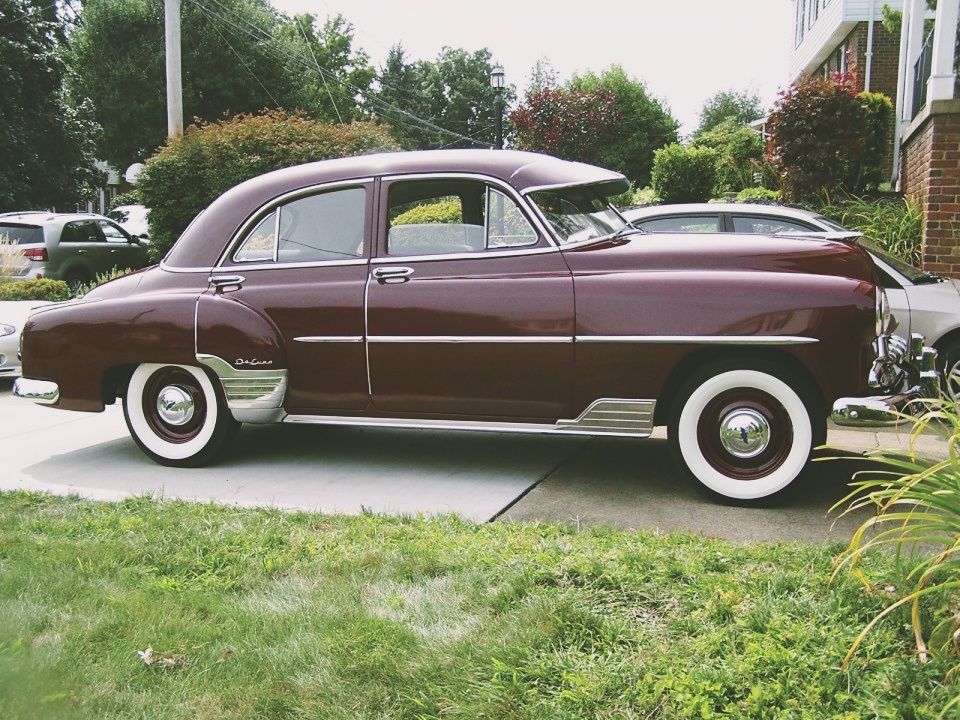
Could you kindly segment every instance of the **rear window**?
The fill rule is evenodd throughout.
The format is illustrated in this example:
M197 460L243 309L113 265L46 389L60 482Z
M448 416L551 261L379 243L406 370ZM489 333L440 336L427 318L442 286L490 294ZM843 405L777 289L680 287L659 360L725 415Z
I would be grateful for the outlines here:
M42 228L38 226L7 223L0 223L0 237L6 237L11 244L43 244L44 240Z

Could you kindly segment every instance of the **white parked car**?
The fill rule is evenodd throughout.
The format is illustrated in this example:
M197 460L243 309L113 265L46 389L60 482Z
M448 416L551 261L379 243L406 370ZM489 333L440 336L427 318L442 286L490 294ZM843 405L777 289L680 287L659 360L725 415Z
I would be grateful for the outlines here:
M0 301L0 378L17 377L21 376L21 364L18 357L19 345L21 333L31 311L38 307L49 304L45 301Z
M898 325L897 334L906 337L915 332L923 335L928 343L939 351L940 369L952 378L951 385L955 392L960 391L960 282L920 270L890 255L870 242L868 237L858 241L873 257ZM805 210L775 205L744 203L704 203L650 206L622 211L625 218L638 228L651 232L774 234L794 234L850 231L820 215Z
M149 242L149 234L148 221L149 209L141 204L119 206L107 213L107 217L118 224L132 236L142 241Z

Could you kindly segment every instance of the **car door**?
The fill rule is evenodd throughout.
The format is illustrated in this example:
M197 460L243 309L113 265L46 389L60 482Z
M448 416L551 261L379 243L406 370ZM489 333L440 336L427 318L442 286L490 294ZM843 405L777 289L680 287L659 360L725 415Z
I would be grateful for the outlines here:
M574 310L572 278L564 260L512 190L495 182L466 176L384 178L379 193L377 257L372 261L367 290L367 330L372 399L376 411L414 417L445 416L539 421L568 416L572 387Z
M288 386L284 407L290 414L347 414L365 409L369 401L365 347L363 305L372 228L373 184L369 179L313 187L281 198L260 209L247 222L210 278L213 286L199 301L197 316L197 353L217 356L238 370L258 368L263 360L250 350L256 346L244 333L243 322L230 320L251 313L267 319L280 336L288 371Z
M118 226L106 220L96 220L97 225L100 229L107 243L106 254L107 271L118 269L139 269L145 265L145 250L129 235Z
M68 222L64 226L57 247L51 253L51 272L55 277L69 281L90 282L98 274L107 270L106 255L108 250L105 239L93 219L85 219Z

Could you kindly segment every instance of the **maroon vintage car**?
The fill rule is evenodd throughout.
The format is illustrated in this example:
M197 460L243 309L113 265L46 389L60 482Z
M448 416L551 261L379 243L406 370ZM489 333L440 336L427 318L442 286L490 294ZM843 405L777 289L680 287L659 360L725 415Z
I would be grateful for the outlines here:
M869 257L853 243L837 239L646 234L627 224L605 199L629 187L618 173L535 154L507 151L434 151L373 155L303 165L266 174L231 189L196 218L160 265L108 283L79 301L35 312L22 337L23 374L15 394L70 410L98 411L121 397L130 434L147 455L164 465L197 466L216 457L243 423L306 423L646 437L656 425L666 425L678 460L705 490L723 498L749 503L784 490L804 468L813 447L823 442L831 406L838 422L884 421L931 380L932 351L890 335L891 321Z

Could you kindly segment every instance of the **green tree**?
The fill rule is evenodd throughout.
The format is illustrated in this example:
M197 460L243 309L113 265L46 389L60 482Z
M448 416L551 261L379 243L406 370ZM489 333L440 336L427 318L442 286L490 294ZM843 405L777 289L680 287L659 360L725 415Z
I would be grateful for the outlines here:
M399 44L392 49L379 78L380 89L370 106L377 116L386 121L406 148L473 147L494 144L497 110L495 93L488 78L494 64L489 50L483 49L472 52L463 49L445 47L434 61L407 62ZM504 107L509 106L516 96L513 87L504 90Z
M71 71L69 84L74 96L92 101L96 119L103 129L98 148L99 156L120 169L145 158L165 140L166 132L163 0L87 0L80 12L77 30L71 33L65 55ZM302 71L283 55L283 45L278 42L282 19L266 0L217 0L216 5L182 4L182 62L184 117L211 120L239 113L286 105L296 95Z
M678 141L677 129L679 124L662 102L650 95L644 83L627 75L623 68L615 65L599 74L591 72L573 78L569 84L569 89L589 91L600 90L611 92L616 98L616 110L622 117L614 129L609 141L599 157L600 164L624 173L637 188L649 184L654 152L658 149Z
M283 22L280 27L279 36L299 58L296 65L301 66L306 63L305 71L301 73L293 99L294 106L305 110L311 117L328 122L347 122L365 117L361 98L368 94L376 73L365 52L354 47L354 28L340 15L329 18L319 27L315 16L303 13Z
M63 88L64 69L58 55L63 35L63 26L52 6L40 0L0 0L0 151L0 211L46 207L66 207L79 202L90 193L98 177L92 168L93 150L92 139L98 131L86 104L75 105L69 102Z
M694 138L714 128L725 120L732 119L738 124L744 125L763 117L763 106L758 95L744 91L725 90L717 93L705 102L700 114L700 118L698 127L694 134Z
M718 160L718 177L716 190L722 192L730 191L737 192L754 184L753 175L760 167L764 152L763 139L760 133L740 123L734 118L730 116L709 130L699 134L694 141L694 146L711 148L717 152Z

